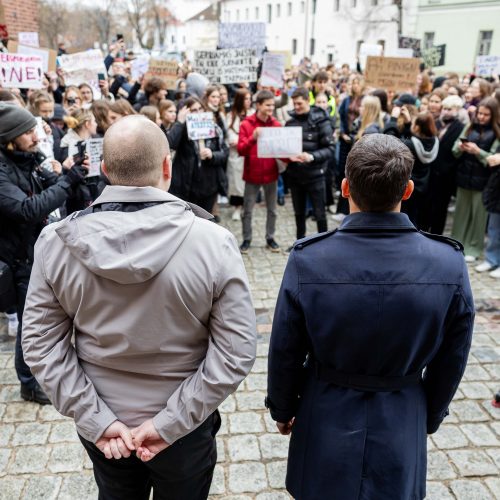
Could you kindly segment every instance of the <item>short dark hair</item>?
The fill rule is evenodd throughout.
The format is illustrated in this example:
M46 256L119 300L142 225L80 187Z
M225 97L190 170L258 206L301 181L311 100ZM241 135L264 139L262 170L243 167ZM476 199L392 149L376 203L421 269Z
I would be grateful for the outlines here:
M309 92L306 88L302 87L297 87L293 92L291 96L292 99L301 98L302 98L307 101L309 100Z
M145 82L144 87L144 91L145 95L149 98L149 96L161 90L166 90L167 86L164 80L159 77L153 76Z
M267 90L262 90L257 93L256 98L256 102L257 104L261 104L265 101L270 99L274 100L275 96L274 95L271 91Z
M392 210L401 201L410 178L414 162L414 158L408 147L403 144L400 140L392 136L381 134L369 134L364 136L353 146L347 158L346 169L346 177L348 181L351 198L362 211L371 212L386 212Z
M312 82L317 82L326 81L326 83L329 79L329 75L326 71L322 70L320 71L318 71L314 76L313 75Z

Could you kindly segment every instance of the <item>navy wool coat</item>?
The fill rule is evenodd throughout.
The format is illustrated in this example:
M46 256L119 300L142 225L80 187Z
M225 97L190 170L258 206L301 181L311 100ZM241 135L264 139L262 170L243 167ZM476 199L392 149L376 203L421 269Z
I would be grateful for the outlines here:
M336 232L321 234L298 242L290 255L277 302L270 345L267 403L274 421L287 422L295 416L290 445L286 484L289 492L298 500L419 500L425 497L426 467L426 434L435 432L448 412L448 407L465 369L473 328L474 308L467 270L459 242L420 233L403 213L356 213L347 217ZM411 378L413 383L395 388L403 377Z

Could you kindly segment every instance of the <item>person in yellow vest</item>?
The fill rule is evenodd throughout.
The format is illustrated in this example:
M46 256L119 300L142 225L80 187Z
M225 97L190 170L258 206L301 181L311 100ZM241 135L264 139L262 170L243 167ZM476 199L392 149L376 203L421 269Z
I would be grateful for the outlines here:
M311 106L315 105L316 97L319 94L326 94L328 98L328 105L331 109L330 114L331 118L335 116L337 110L335 97L328 92L327 88L329 77L328 73L325 71L320 71L314 75L312 81L312 89L309 93L309 103Z

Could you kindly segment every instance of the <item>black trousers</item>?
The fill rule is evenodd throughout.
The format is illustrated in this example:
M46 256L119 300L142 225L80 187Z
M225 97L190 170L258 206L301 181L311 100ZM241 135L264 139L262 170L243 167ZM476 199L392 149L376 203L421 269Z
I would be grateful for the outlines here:
M218 193L213 194L208 196L203 196L195 195L191 194L187 199L190 203L194 203L208 212L212 215L213 208L217 199Z
M445 227L448 212L447 211L452 196L456 189L456 182L453 173L447 175L433 174L431 171L429 202L429 227L425 229L425 230L435 234L443 234Z
M174 443L148 462L143 462L133 454L129 458L115 459L107 459L101 451L92 443L79 436L93 464L95 479L99 489L99 500L149 500L151 488L153 488L153 500L207 500L217 457L215 435L220 426L220 416L217 410L200 426L192 432Z
M296 223L296 235L298 239L305 237L306 233L306 211L307 195L310 199L313 207L313 212L317 222L318 232L323 232L327 231L327 226L325 206L325 179L322 177L313 182L304 184L290 182L290 187Z

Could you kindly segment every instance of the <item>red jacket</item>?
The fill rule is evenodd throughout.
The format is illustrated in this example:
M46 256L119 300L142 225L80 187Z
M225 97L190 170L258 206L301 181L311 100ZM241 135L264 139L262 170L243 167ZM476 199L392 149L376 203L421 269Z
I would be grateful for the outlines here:
M268 184L277 180L279 174L276 160L272 158L257 158L257 142L253 137L253 133L256 128L263 127L279 127L282 125L272 116L266 123L257 118L257 113L246 118L241 124L239 131L239 137L237 149L240 156L244 156L244 168L243 179L247 182L255 184Z

